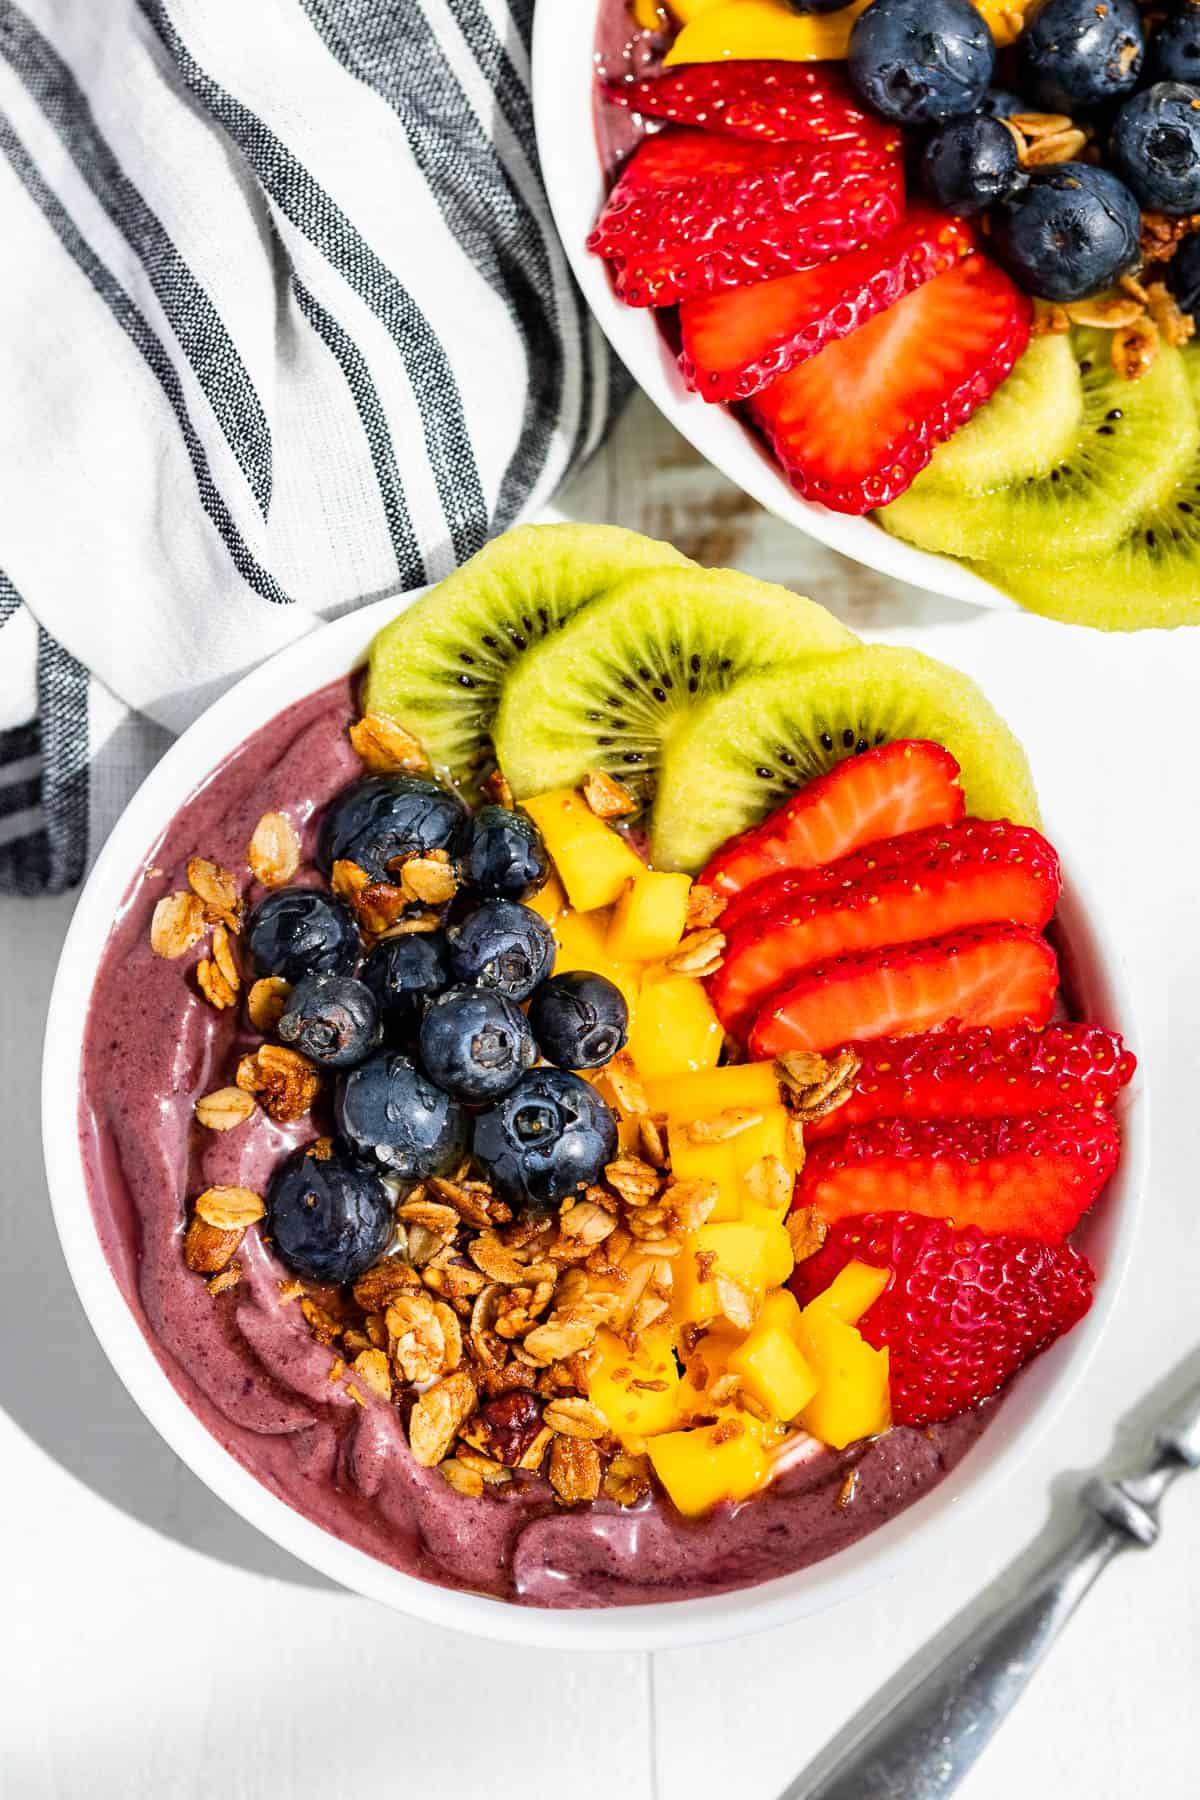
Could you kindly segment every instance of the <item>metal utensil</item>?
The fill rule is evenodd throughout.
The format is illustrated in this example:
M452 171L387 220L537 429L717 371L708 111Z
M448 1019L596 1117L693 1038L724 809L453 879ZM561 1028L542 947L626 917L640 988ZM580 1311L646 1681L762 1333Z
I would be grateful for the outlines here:
M1153 1546L1159 1534L1158 1510L1164 1494L1180 1473L1200 1468L1200 1382L1167 1412L1153 1439L1153 1449L1145 1469L1120 1481L1092 1478L1080 1492L1082 1517L1074 1536L1023 1580L1017 1592L985 1613L936 1663L859 1729L851 1728L787 1788L779 1800L936 1800L954 1791L1027 1685L1045 1653L1101 1572L1124 1549Z

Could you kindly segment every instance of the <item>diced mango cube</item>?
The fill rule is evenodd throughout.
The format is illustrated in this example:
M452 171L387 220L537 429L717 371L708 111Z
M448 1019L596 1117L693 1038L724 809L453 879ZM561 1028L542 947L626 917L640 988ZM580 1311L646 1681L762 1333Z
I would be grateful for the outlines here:
M730 1137L711 1141L690 1135L690 1127L698 1121L669 1119L668 1132L671 1167L679 1180L708 1179L717 1182L719 1193L718 1207L712 1218L733 1220L741 1215L744 1201L743 1180L748 1170L765 1156L774 1156L788 1168L792 1167L788 1142L788 1115L781 1105L776 1104L763 1112L758 1122Z
M613 982L621 992L632 1015L637 1002L640 986L640 972L635 966L613 962L606 948L607 915L603 913L583 913L567 911L550 923L557 947L554 974L581 971L596 973Z
M673 1261L672 1309L680 1322L708 1323L724 1311L716 1284L718 1277L735 1283L757 1305L768 1287L767 1270L772 1257L771 1226L730 1221L705 1224L687 1237L679 1255ZM773 1229L787 1238L783 1228L777 1225Z
M739 1376L745 1390L779 1420L790 1421L813 1399L818 1387L816 1374L786 1325L764 1321L760 1321L728 1358L728 1369Z
M617 961L648 962L663 959L678 947L684 931L691 880L687 874L646 870L633 878L616 903L609 928L607 943L609 955Z
M661 977L648 975L642 983L635 1017L631 1023L628 1047L640 1075L645 1079L714 1067L718 1060L725 1035L701 982L686 976L669 974Z
M712 1117L728 1109L764 1111L780 1105L780 1086L773 1061L764 1061L655 1077L643 1072L650 1111L667 1114L673 1121L685 1122Z
M680 32L665 59L666 65L750 59L811 61L844 58L848 52L850 33L854 21L871 0L853 0L830 14L797 13L787 0L733 0L729 3L706 7Z
M771 1465L756 1422L749 1415L732 1411L712 1425L667 1433L650 1439L646 1447L655 1473L678 1511L690 1517L703 1514L722 1501L745 1500L767 1483Z
M853 1261L844 1266L828 1287L810 1301L804 1310L804 1320L815 1321L827 1317L841 1320L848 1324L855 1325L885 1289L891 1277L891 1270Z
M588 1396L607 1421L614 1435L626 1443L673 1429L680 1421L681 1376L674 1355L674 1333L668 1329L652 1328L639 1336L637 1352L631 1353L621 1337L603 1328L595 1341L596 1356L589 1375Z
M800 1346L818 1379L817 1393L801 1412L800 1422L814 1437L840 1450L852 1442L884 1432L890 1427L889 1352L869 1346L854 1326L829 1315L810 1320L805 1309L799 1335Z
M763 1226L766 1237L764 1272L766 1287L770 1289L783 1287L790 1279L794 1271L795 1261L790 1239L779 1217L765 1207L746 1201L741 1209L744 1222Z
M706 11L716 6L728 4L730 0L668 0L668 8L680 25L686 24Z
M541 889L524 903L547 922L553 924L566 909L567 903L565 893L557 877L552 874Z
M794 1337L798 1337L801 1321L801 1309L795 1296L787 1287L779 1287L768 1292L765 1297L756 1324L756 1329L768 1326L785 1329Z
M583 913L611 905L619 897L626 883L642 871L645 866L624 838L593 813L575 790L558 790L528 799L522 803L541 832L572 907Z

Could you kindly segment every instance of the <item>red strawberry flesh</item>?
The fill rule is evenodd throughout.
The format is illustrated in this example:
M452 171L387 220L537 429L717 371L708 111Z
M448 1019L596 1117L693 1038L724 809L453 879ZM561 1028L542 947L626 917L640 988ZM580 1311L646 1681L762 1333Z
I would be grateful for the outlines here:
M751 1056L761 1061L791 1050L827 1051L860 1040L976 1025L1046 1024L1051 1014L1057 987L1057 962L1052 948L1037 932L1025 927L1011 925L986 927L920 943L889 947L810 966L770 995L757 1014L748 1039Z
M794 486L806 497L839 511L861 515L898 497L928 462L937 444L957 430L1005 378L1028 341L1032 302L998 269L978 253L968 257L756 393L749 403L753 420L763 432Z
M869 873L870 851L846 859L855 875L832 884L799 894L778 893L789 877L766 883L759 905L752 906L754 890L746 897L745 916L729 931L721 969L708 981L709 996L724 1026L739 1033L765 997L800 970L820 961L949 935L980 925L1012 923L1040 930L1053 914L1062 887L1058 857L1037 831L1004 823L969 820L932 834L938 840L896 866Z
M974 235L964 221L917 206L882 240L792 275L684 302L680 314L682 345L680 367L688 386L710 402L742 400L853 331L918 287L946 271L975 248Z
M981 1027L955 1034L942 1032L897 1039L879 1039L856 1046L861 1062L848 1098L831 1112L805 1122L804 1133L809 1145L880 1118L911 1119L1015 1117L1052 1110L1089 1114L1114 1105L1122 1088L1131 1080L1137 1062L1117 1035L1092 1024L1065 1022L1035 1030L1023 1025L1003 1030Z
M1054 884L1058 867L1057 854L1038 831L997 820L982 820L973 817L881 839L820 868L773 874L732 896L721 916L721 928L726 935L747 919L781 915L792 901L818 894L831 894L878 882L902 871L912 871L915 877L1001 861L1018 862L1028 856L1049 886Z
M650 117L740 137L779 141L821 142L856 134L866 117L838 64L748 60L721 64L697 64L638 79L609 80L601 86L605 99Z
M850 755L832 769L810 781L764 821L725 843L700 874L698 881L728 898L775 872L790 869L812 869L834 861L871 842L958 820L965 809L957 762L945 748L925 740L900 740Z
M828 1224L849 1216L898 1211L946 1218L960 1226L973 1224L988 1232L1012 1233L1061 1243L1092 1204L1117 1165L1120 1141L1110 1114L1101 1110L1090 1115L1068 1112L1009 1118L934 1120L879 1119L813 1145L795 1188L795 1204L814 1207Z
M798 1266L791 1285L803 1305L825 1289L848 1262L859 1261L893 1271L889 1286L858 1322L863 1337L876 1348L888 1348L893 1422L917 1427L950 1419L996 1393L1021 1366L1081 1320L1091 1305L1095 1276L1089 1261L1069 1244L1047 1245L1020 1236L989 1234L908 1213L893 1213L843 1221L832 1228L821 1250Z
M903 170L895 135L868 120L854 138L821 145L756 143L690 130L668 130L643 141L622 172L588 241L588 248L610 261L618 295L629 304L664 306L688 296L767 280L851 249L890 232L903 211Z

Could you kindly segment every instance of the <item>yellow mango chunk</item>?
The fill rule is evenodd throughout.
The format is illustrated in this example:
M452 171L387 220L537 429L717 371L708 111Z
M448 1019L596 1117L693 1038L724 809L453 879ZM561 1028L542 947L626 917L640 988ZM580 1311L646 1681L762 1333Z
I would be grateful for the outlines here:
M751 1415L732 1412L713 1425L672 1432L652 1438L646 1447L656 1475L678 1511L688 1516L702 1515L720 1502L747 1499L767 1483L770 1471L769 1458Z
M620 1336L603 1328L595 1341L596 1356L589 1376L588 1397L606 1419L613 1434L627 1444L675 1428L681 1419L681 1378L674 1354L674 1333L667 1329L653 1328L639 1336L637 1354L632 1354Z
M555 875L551 874L544 886L533 896L523 903L552 925L567 908L566 896L561 884Z
M525 800L522 805L540 829L572 908L583 913L611 905L620 895L626 883L643 870L645 866L623 837L594 814L575 790L557 790Z
M728 1370L738 1375L745 1390L778 1420L789 1421L813 1400L818 1388L817 1376L792 1334L785 1325L761 1320L728 1358Z
M650 1111L668 1114L672 1121L684 1122L713 1117L728 1109L762 1111L780 1105L780 1087L773 1062L764 1061L658 1077L643 1074Z
M854 1326L828 1315L809 1320L807 1307L802 1318L799 1336L800 1348L817 1376L818 1390L799 1416L803 1427L821 1441L840 1450L855 1441L884 1432L890 1427L889 1353L868 1345Z
M668 65L715 61L756 59L808 61L843 58L847 55L852 25L870 1L857 0L829 14L797 14L786 0L729 0L724 4L707 6L681 30L664 61Z
M677 948L684 932L691 878L685 874L646 870L633 878L616 903L609 928L607 942L608 954L617 961L646 962L661 960Z
M657 0L631 0L630 11L635 24L644 30L655 31L661 29L663 22L663 14Z
M679 1322L708 1323L724 1312L717 1286L718 1278L736 1283L756 1311L768 1287L774 1285L770 1276L781 1260L784 1245L791 1268L791 1246L783 1226L774 1221L752 1222L724 1221L706 1224L688 1236L673 1266L672 1308Z
M789 1281L794 1271L795 1263L791 1242L779 1216L763 1206L750 1202L743 1202L742 1217L745 1222L762 1226L765 1230L767 1239L764 1268L767 1289L781 1288Z
M628 1047L640 1075L645 1079L716 1067L725 1035L701 983L687 976L669 975L644 978L635 1017L631 1022Z
M719 1198L712 1219L735 1219L742 1215L743 1179L747 1171L765 1155L774 1155L788 1167L787 1115L782 1106L776 1105L762 1115L760 1121L731 1137L717 1141L695 1141L689 1129L696 1121L668 1120L669 1153L672 1170L679 1180L705 1179L717 1182Z
M631 965L618 964L611 959L606 948L607 913L583 913L567 911L550 923L557 947L553 974L581 971L596 973L613 982L621 992L632 1016L640 989L640 971Z
M770 1327L784 1329L795 1338L798 1334L801 1322L801 1308L793 1293L787 1287L780 1287L767 1293L764 1299L755 1329Z
M891 1277L891 1271L855 1261L847 1264L828 1287L807 1304L803 1316L806 1321L814 1322L824 1318L835 1318L854 1326L885 1289Z
M728 0L669 0L669 10L680 25L689 23L703 13L717 6L728 4Z

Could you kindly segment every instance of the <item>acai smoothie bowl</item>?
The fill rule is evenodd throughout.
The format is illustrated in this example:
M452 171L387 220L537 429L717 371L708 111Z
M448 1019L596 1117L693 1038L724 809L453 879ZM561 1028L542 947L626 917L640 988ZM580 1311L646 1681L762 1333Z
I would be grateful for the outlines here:
M916 649L862 642L814 602L613 527L548 525L509 532L434 590L367 609L292 647L216 704L155 769L103 851L72 925L51 1005L44 1075L47 1162L57 1223L83 1303L120 1376L168 1441L210 1486L278 1542L348 1586L431 1620L518 1642L605 1648L685 1643L768 1625L830 1603L893 1568L1003 1469L1063 1400L1100 1333L1126 1257L1142 1160L1141 1087L1120 958L1073 862L1044 834L1026 754L974 682Z

